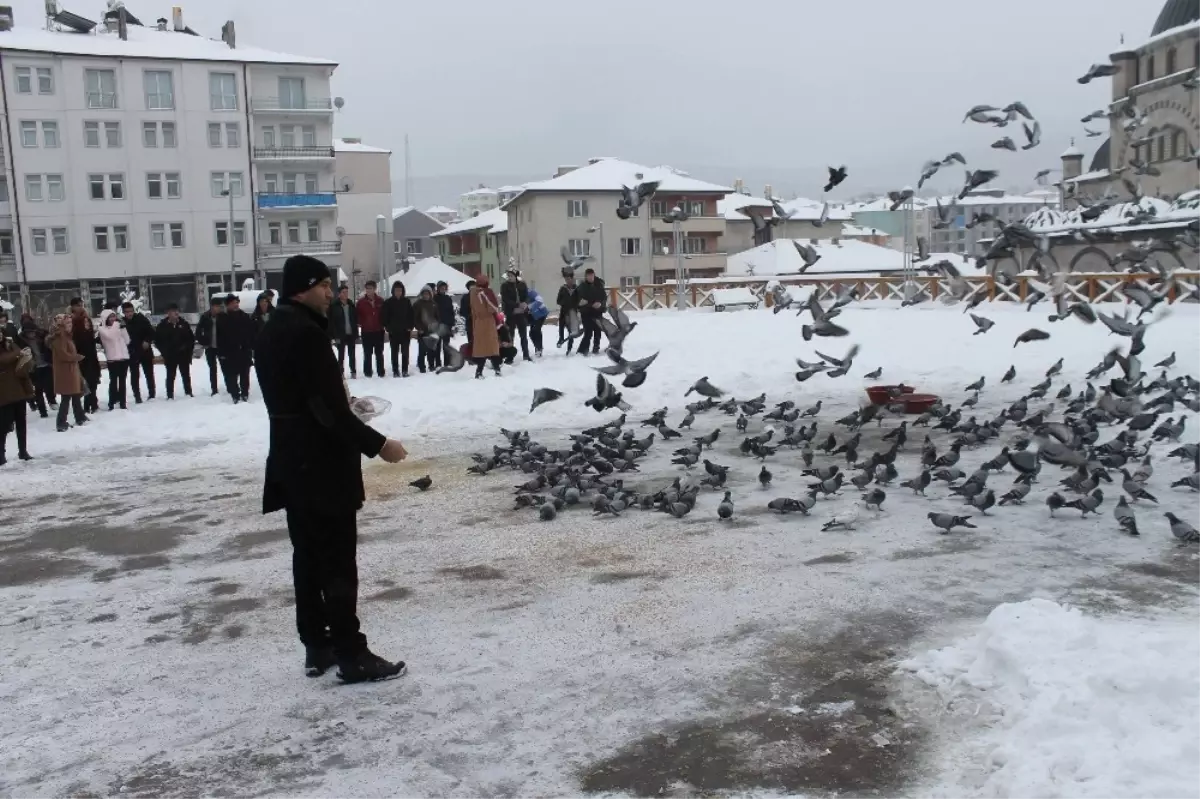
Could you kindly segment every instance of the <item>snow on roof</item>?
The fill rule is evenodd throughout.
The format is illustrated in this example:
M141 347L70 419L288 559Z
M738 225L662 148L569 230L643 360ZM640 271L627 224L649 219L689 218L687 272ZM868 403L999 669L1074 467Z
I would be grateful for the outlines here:
M456 214L457 210L440 205L436 205L426 209L425 213L430 214Z
M1051 236L1069 234L1079 229L1088 230L1103 229L1107 232L1120 233L1139 231L1150 231L1160 227L1174 228L1200 221L1200 190L1194 190L1181 195L1172 203L1154 197L1143 197L1139 203L1126 202L1116 204L1108 208L1095 220L1084 222L1080 216L1082 209L1076 208L1065 211L1054 208L1042 208L1026 217L1024 223L1034 231Z
M518 193L523 190L524 186L514 185L505 185L507 186L502 186L496 190L498 194L499 193Z
M892 201L886 197L880 197L873 200L847 203L843 207L849 214L868 212L891 212ZM914 197L913 204L915 211L934 205L933 201ZM895 213L901 213L900 209L896 209Z
M507 232L508 213L501 209L492 209L465 220L454 223L441 230L430 235L438 237L476 231L486 230L490 233L498 233Z
M942 205L947 206L952 205L963 206L998 205L1044 205L1048 203L1057 204L1057 199L1044 195L1035 196L1029 195L1014 195L1005 193L1000 195L984 194L970 194L960 200L956 195L940 198Z
M497 190L486 187L480 187L463 193L462 197L477 196L493 196L497 194Z
M769 199L738 193L731 193L718 201L718 214L723 216L727 221L746 221L750 218L740 209L749 208L758 208L773 209L772 203ZM789 219L800 221L811 221L820 218L822 203L802 198L798 199L780 203L784 210L793 212ZM847 221L852 218L849 212L841 205L831 205L828 218L832 221Z
M824 203L803 198L799 198L782 204L785 210L792 212L790 219L805 221L819 220ZM852 219L851 214L841 204L835 205L830 204L828 219L832 221L847 221Z
M344 139L334 138L333 145L335 152L377 153L382 153L391 154L390 150L363 144L361 141L348 141Z
M881 236L890 238L891 234L873 227L869 228L850 224L843 224L840 236L847 238L860 238L877 237Z
M1062 182L1068 184L1072 183L1085 182L1101 179L1107 179L1111 177L1111 170L1107 169L1103 169L1084 173L1076 177L1063 180Z
M1060 157L1061 158L1077 157L1081 158L1085 155L1081 150L1072 143L1066 150L1064 150Z
M813 248L822 258L805 271L805 275L856 273L868 274L903 270L904 264L904 252L854 239L839 238L836 244L830 239L809 240L801 239L796 240ZM779 239L746 251L728 256L725 276L746 275L762 276L771 275L797 275L805 264L791 239ZM929 260L915 265L918 270L945 258L958 265L962 260L961 254L933 253Z
M394 208L392 212L392 219L394 220L411 213L416 213L421 215L440 227L444 227L445 223L425 211L421 211L414 206L407 206L399 208Z
M142 58L175 61L181 60L227 62L307 64L337 67L336 62L326 59L282 53L253 47L230 48L222 41L170 30L161 32L157 28L127 25L128 40L122 40L117 33L108 33L100 24L93 33L50 31L38 28L18 27L0 33L0 50L10 50L96 57Z
M404 206L406 207L392 208L392 218L396 219L409 213L417 209L413 206Z
M606 158L575 169L559 177L525 184L522 191L619 191L623 185L632 187L640 182L660 180L659 191L666 193L689 193L712 192L728 193L733 190L729 187L710 183L693 178L680 171L667 166L650 167L613 158Z
M772 209L771 201L764 198L734 192L717 201L718 215L724 216L725 219L735 221L746 221L750 218L739 211L740 209L750 207Z
M1193 21L1182 25L1165 30L1151 37L1138 46L1133 48L1127 47L1123 49L1140 51L1149 46L1163 39L1176 36L1178 34L1186 32L1190 30L1200 32L1200 21Z
M448 292L452 294L462 294L467 292L466 282L471 278L435 257L428 257L420 260L411 265L407 271L403 270L398 271L383 281L385 295L390 295L392 285L398 280L404 285L407 295L415 298L423 287L443 281L448 284Z

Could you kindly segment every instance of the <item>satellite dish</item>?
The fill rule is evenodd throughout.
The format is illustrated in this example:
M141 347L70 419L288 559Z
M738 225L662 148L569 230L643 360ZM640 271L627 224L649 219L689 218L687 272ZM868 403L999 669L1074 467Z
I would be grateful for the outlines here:
M335 233L339 239L344 237L346 233L345 227L340 226L335 227Z
M339 190L342 192L348 192L352 190L355 184L352 177L348 176L341 177L338 182Z
M336 109L340 111L344 106L345 102L343 97L339 96L334 98L333 104Z

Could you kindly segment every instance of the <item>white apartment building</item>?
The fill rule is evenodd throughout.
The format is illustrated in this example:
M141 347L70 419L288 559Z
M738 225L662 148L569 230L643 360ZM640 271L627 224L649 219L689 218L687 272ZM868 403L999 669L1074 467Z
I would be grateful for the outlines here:
M340 247L330 84L335 62L237 46L231 22L219 41L195 35L180 17L150 26L118 24L113 10L96 26L72 14L48 19L46 29L16 26L0 18L0 91L5 111L0 127L5 187L0 192L0 280L13 303L41 314L64 307L72 295L85 297L95 313L130 284L157 314L174 301L187 313L201 309L206 297L256 276L277 287L284 258L295 252L311 252L336 264Z
M490 210L497 208L500 204L500 199L497 191L481 184L477 188L462 194L459 198L459 204L458 215L461 220L466 220Z

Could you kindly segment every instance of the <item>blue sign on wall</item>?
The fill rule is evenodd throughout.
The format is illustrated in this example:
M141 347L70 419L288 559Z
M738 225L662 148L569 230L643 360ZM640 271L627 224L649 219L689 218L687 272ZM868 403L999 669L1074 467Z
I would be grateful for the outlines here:
M954 222L954 227L959 228L965 228L965 215L960 214L955 217Z

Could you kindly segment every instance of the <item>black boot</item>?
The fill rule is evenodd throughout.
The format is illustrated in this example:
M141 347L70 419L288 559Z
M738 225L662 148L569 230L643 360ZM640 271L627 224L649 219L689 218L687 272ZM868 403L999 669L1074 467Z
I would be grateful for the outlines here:
M367 650L352 658L339 658L337 662L339 669L337 677L345 683L354 683L383 680L402 675L406 670L406 664L402 661L391 663Z
M25 450L19 450L18 456L20 460L28 461L34 458Z
M327 646L306 647L305 664L306 677L320 677L337 663L332 646Z

